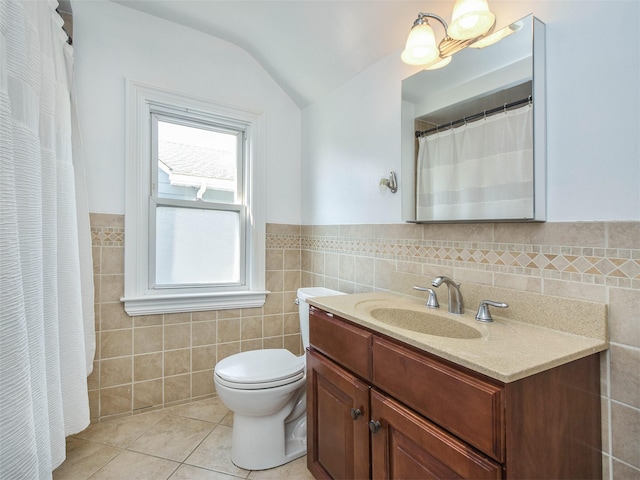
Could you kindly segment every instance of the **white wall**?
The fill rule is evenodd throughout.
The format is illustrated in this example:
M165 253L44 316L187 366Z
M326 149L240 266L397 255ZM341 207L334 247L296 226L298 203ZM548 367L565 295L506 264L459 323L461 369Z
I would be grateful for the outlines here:
M397 62L395 56L385 58L326 97L303 110L302 202L304 224L358 223L389 223L401 221L401 193L393 194L387 189L378 185L381 179L388 176L390 171L396 171L400 180L400 119L401 79L412 71Z
M90 212L124 214L125 144L125 78L229 105L266 113L266 162L267 222L300 224L300 161L301 111L248 52L224 41L110 2L97 1L73 1L74 25L75 73L79 115L86 167Z
M532 13L547 25L547 95L548 221L640 220L640 36L637 24L640 17L640 1L534 1L489 2L497 17L498 27ZM378 186L378 180L392 170L400 172L401 81L417 70L400 63L399 51L380 61L326 97L303 110L302 179L304 187L302 197L302 219L305 224L383 223L402 222L400 193L393 195ZM432 11L446 18L450 18L450 11Z

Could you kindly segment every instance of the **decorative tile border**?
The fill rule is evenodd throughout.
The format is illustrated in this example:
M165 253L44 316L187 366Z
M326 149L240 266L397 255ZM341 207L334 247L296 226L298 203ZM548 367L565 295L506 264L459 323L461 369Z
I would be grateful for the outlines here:
M267 248L300 248L304 250L422 263L495 271L497 272L558 279L577 282L640 289L640 249L615 249L569 246L441 241L404 240L302 235L297 239L294 235L267 234Z
M266 238L266 249L301 249L301 235L285 234L277 234L267 233Z
M266 249L298 249L387 259L494 271L498 272L559 279L594 284L640 289L640 249L615 249L571 246L435 241L319 236L269 233L266 237ZM124 229L119 227L95 227L91 228L93 246L124 246Z
M91 226L91 238L93 246L109 246L124 247L124 229L119 227L99 227Z

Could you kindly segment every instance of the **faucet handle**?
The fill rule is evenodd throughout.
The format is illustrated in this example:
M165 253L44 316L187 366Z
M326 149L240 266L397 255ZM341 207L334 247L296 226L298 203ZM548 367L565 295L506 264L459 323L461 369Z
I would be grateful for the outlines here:
M415 285L414 284L413 289L420 291L428 292L428 298L426 304L427 308L439 308L439 304L437 298L436 293L433 289L425 287Z
M489 305L500 308L507 308L509 304L497 302L489 300L481 300L476 316L476 320L484 322L493 322L489 309Z

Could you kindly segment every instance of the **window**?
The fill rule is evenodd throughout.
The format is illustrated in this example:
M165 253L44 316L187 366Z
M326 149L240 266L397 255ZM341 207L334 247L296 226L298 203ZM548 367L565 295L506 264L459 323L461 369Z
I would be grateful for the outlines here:
M264 218L261 182L263 178L258 158L262 149L261 129L262 117L258 114L130 82L127 89L127 166L125 219L125 294L123 300L127 313L135 315L263 306L266 293L264 289Z

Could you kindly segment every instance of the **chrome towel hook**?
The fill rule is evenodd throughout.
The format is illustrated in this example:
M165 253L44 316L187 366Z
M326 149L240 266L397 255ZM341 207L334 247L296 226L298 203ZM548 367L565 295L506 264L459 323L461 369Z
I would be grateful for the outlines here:
M396 175L394 171L390 171L389 178L384 178L380 180L379 184L382 185L386 186L391 192L392 193L396 193L398 189Z

